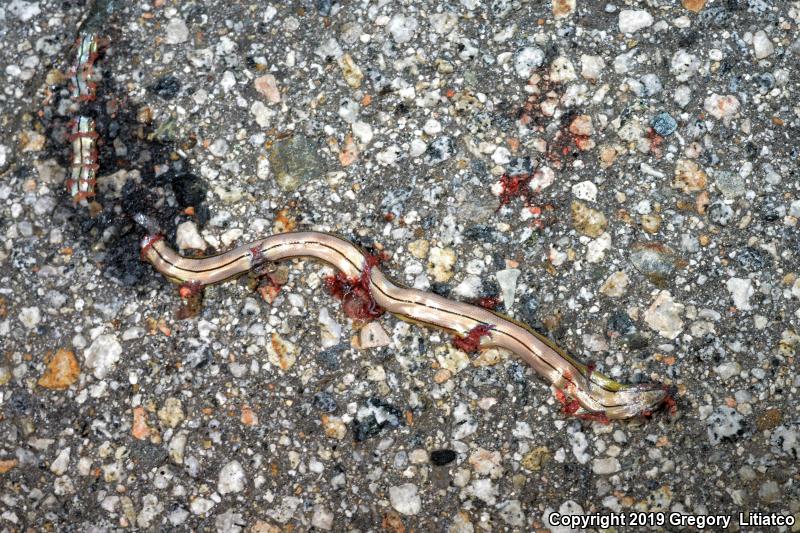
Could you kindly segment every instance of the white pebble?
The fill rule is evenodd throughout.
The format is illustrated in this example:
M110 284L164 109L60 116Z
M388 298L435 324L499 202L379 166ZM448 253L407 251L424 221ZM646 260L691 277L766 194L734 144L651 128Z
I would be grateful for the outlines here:
M122 347L114 334L103 334L96 338L84 353L84 358L86 366L92 370L94 376L98 379L104 379L118 361L122 352Z
M753 44L754 54L757 59L762 59L767 57L774 52L774 46L764 30L758 30L753 37Z
M714 370L720 377L724 382L738 375L741 371L741 367L738 363L734 361L725 362L715 367Z
M215 506L215 502L211 500L204 498L196 498L191 502L190 507L192 512L197 515L201 515L206 513Z
M178 225L176 232L176 244L181 250L194 249L202 251L207 248L207 244L199 232L196 225L193 221L187 221Z
M437 120L433 119L429 119L423 126L423 130L427 135L434 136L442 131L442 127L441 123Z
M244 471L241 465L238 461L234 460L224 466L219 473L218 484L218 492L223 495L229 493L240 492L244 490L247 479Z
M674 301L669 291L661 290L644 314L644 319L648 326L664 337L670 339L675 339L680 333L683 328L683 321L681 317L684 311L684 305Z
M596 199L598 190L596 185L590 181L586 180L572 186L572 193L577 199L594 202Z
M590 263L596 263L603 260L607 251L611 248L612 239L609 233L605 232L589 243L587 246L586 260Z
M541 66L544 60L545 54L541 48L535 47L527 47L518 51L514 59L514 68L518 76L523 79L528 79L531 75L533 70Z
M321 505L315 505L311 523L313 527L323 530L328 530L332 529L334 516L332 512L327 508Z
M492 153L492 158L493 162L499 165L507 164L510 160L510 152L507 148L503 147L499 147Z
M652 16L646 10L622 10L619 15L619 30L623 33L632 33L652 25L654 20Z
M389 487L389 491L390 501L393 508L400 513L406 515L416 515L421 509L421 499L419 495L417 486L412 483L407 483L402 485Z
M50 467L50 471L54 474L59 476L64 474L68 468L70 456L71 448L67 447L60 451L55 460L51 463Z
M410 41L413 37L417 30L418 26L417 20L413 17L407 17L401 14L395 14L390 20L387 26L388 31L391 33L393 38L396 43L405 43Z
M558 83L563 83L575 80L577 76L573 65L569 58L565 56L559 56L552 62L550 70L550 81Z
M726 286L731 295L732 300L735 307L740 310L748 310L752 309L749 299L754 293L751 280L746 278L731 278L726 282Z
M610 457L605 458L594 459L592 469L595 474L602 475L606 475L614 473L619 471L621 466L619 462L616 458Z
M189 30L185 21L179 18L170 18L166 26L166 36L165 40L166 44L178 44L186 42L189 37Z
M599 79L606 62L601 56L589 55L585 55L581 55L581 74L583 78L591 81L595 81Z
M499 271L496 274L496 278L502 294L504 306L506 310L510 310L514 301L514 297L518 279L521 273L519 269L512 268Z
M357 121L352 124L352 130L354 135L358 138L360 142L366 145L370 143L373 138L373 132L372 127L368 124L361 121Z
M709 418L707 431L710 443L715 446L725 439L730 439L742 433L745 429L745 420L742 414L730 407L722 406L717 408Z
M18 316L19 321L28 329L33 329L40 323L41 319L41 313L38 307L23 307L20 312Z

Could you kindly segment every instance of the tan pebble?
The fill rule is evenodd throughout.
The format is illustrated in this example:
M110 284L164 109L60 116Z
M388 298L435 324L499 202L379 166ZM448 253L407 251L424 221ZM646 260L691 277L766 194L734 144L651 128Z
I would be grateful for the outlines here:
M607 226L607 221L605 215L600 211L591 208L582 202L574 200L571 205L572 218L575 229L584 234L591 237L597 237L601 235Z
M361 86L364 75L360 68L349 54L344 54L339 58L338 63L342 71L343 76L348 85L352 88L356 89Z
M63 348L56 351L55 354L48 353L48 358L47 367L45 372L38 381L38 385L51 390L62 390L67 388L77 380L80 374L80 368L77 360L72 351Z
M554 18L558 19L567 17L574 12L576 5L576 0L553 0L552 6L552 10Z
M592 135L594 132L591 116L587 115L579 115L573 119L569 127L569 132L575 135L586 136Z
M436 360L441 368L449 370L453 374L455 374L469 366L469 356L463 351L449 344L436 349Z
M19 133L19 142L22 152L28 152L41 151L43 148L46 140L45 136L32 130L27 130Z
M18 459L6 459L4 460L0 460L0 474L3 474L15 468L18 464Z
M267 352L269 362L284 371L288 370L295 364L297 351L297 347L292 343L284 339L278 333L272 333L271 340L267 345Z
M63 72L57 69L52 69L47 73L46 80L47 85L59 85L65 82L65 77Z
M352 135L348 134L345 138L344 142L344 146L339 153L339 159L342 166L348 166L357 160L359 153L358 148L354 140Z
M614 162L618 154L616 150L612 147L608 146L603 146L600 151L600 159L602 168L607 168L611 166Z
M444 383L452 377L452 372L447 369L439 369L434 375L433 379L435 383L440 384Z
M699 13L704 7L706 3L706 0L682 0L682 4L684 8L694 13Z
M695 206L697 213L704 216L710 203L710 199L709 195L707 191L703 191L698 194L695 202Z
M392 510L385 513L382 519L381 526L382 530L394 533L406 533L407 530L400 514Z
M682 190L684 193L695 192L702 190L706 187L707 179L706 173L700 168L698 164L693 161L685 159L681 159L676 162L674 179L671 185L674 188Z
M326 415L321 418L325 429L326 436L339 440L343 439L346 434L347 428L343 421L337 417L330 417Z
M499 363L505 359L503 352L493 348L494 349L483 350L472 362L473 366L479 367L484 366L492 366Z
M255 412L248 406L246 405L242 407L240 420L242 424L249 426L256 426L258 423L258 418Z
M419 239L410 243L408 246L409 251L414 258L422 259L426 257L429 249L429 242L424 239Z
M262 520L257 520L249 530L249 533L281 533L281 529L278 527Z
M705 247L709 245L711 241L710 236L709 236L705 234L701 234L698 239L701 246Z
M368 348L373 348L386 346L390 344L391 340L381 324L377 322L370 322L360 329L358 343L359 347L363 349Z
M133 416L132 435L137 439L142 440L147 439L150 434L151 430L146 422L146 412L144 408L140 406L133 409Z
M653 234L657 233L660 227L661 221L661 217L658 215L651 214L649 215L642 215L642 226L645 231L649 233Z
M428 273L432 275L435 281L441 283L449 281L453 274L452 269L456 261L456 255L454 250L451 248L434 247L430 249L428 263Z
M617 271L610 275L599 288L601 293L611 297L619 297L625 294L627 290L629 279L627 275L624 271Z
M520 465L527 470L534 472L539 471L542 467L549 459L551 454L547 447L542 446L534 449L527 453L523 458Z
M183 421L185 417L180 399L173 397L169 397L165 401L161 409L159 409L157 414L160 421L166 426L171 428L175 428Z
M265 97L271 103L276 103L280 102L281 98L276 79L272 74L266 74L255 79L254 84L257 91Z

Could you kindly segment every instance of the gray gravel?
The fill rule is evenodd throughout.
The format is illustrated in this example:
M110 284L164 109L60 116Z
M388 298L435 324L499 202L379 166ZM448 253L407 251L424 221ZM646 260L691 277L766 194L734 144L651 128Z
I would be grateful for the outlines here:
M750 0L619 3L509 0L294 0L282 2L67 2L12 0L0 5L0 122L0 531L48 530L375 531L524 531L548 527L547 515L655 511L694 515L772 512L800 518L798 355L800 348L800 190L798 177L800 9L796 2ZM137 211L156 217L170 242L190 254L213 253L276 231L307 229L335 232L390 256L382 267L398 282L465 300L495 298L504 310L622 382L660 380L677 387L677 413L606 425L565 416L549 388L515 356L495 351L470 356L450 346L447 336L387 317L359 330L323 288L331 269L306 260L286 264L280 293L233 282L208 289L199 315L181 321L175 288L139 259ZM98 196L90 206L73 206L63 187L70 160L68 72L79 25L107 37L97 101L87 106L101 133ZM509 188L509 176L524 177L518 191Z

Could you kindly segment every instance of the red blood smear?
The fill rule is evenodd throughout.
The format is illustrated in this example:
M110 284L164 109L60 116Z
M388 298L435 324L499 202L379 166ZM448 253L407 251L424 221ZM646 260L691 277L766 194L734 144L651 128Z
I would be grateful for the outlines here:
M479 299L477 303L480 307L491 310L495 310L500 302L499 298L495 296L490 297L484 297Z
M159 234L148 235L148 236L144 238L141 244L141 250L140 252L142 260L146 260L146 255L150 248L157 242L163 239L163 235Z
M568 398L562 390L556 388L555 395L556 399L562 404L562 412L567 415L576 417L582 420L593 421L608 425L610 421L604 412L594 412L577 414L577 412L581 407L579 402L575 399Z
M454 337L452 341L453 346L468 353L474 353L478 351L480 344L480 339L484 336L491 336L491 326L479 325L471 329L465 337Z
M182 298L190 298L197 295L201 293L203 289L203 284L198 281L187 281L179 286L179 293Z
M671 416L675 416L677 413L677 403L670 393L663 401L664 408Z
M528 185L533 177L533 173L527 173L529 174L503 175L500 177L502 189L500 196L500 206L506 205L512 201L515 197L522 197L527 205L530 203L533 192Z
M371 268L379 262L378 258L369 254L365 254L365 264L360 277L350 278L340 272L333 276L329 276L325 281L328 291L336 298L342 301L342 308L346 315L354 320L371 321L379 317L384 313L384 309L377 305L370 291L370 278Z

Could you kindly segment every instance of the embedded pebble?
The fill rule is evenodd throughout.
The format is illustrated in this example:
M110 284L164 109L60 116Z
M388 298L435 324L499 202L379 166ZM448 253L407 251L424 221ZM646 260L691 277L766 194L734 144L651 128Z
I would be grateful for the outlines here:
M185 21L179 18L170 18L166 26L166 33L165 42L172 45L184 43L189 39L189 30Z
M586 79L592 81L597 81L601 76L606 63L601 56L583 54L580 59L581 61L581 76Z
M545 57L544 51L538 47L525 47L516 52L514 59L514 67L517 74L520 78L528 79L533 71L542 65Z
M581 200L592 202L596 201L598 189L596 185L590 181L586 180L576 184L571 187L573 196Z
M652 123L651 123L654 130L661 136L668 136L675 132L677 128L677 123L673 117L667 112L661 112L653 118Z
M122 347L114 334L104 334L98 336L84 352L84 358L85 364L92 372L96 379L104 379L113 368L119 360L122 353Z
M517 282L521 273L520 269L507 269L496 272L496 278L500 287L504 306L506 310L510 310L513 305Z
M455 251L449 248L434 247L430 249L428 260L428 272L433 276L435 281L440 282L447 282L453 275L452 269L456 261Z
M175 428L185 419L182 403L180 399L175 397L168 397L165 401L163 406L158 411L158 418L166 427Z
M421 509L421 499L419 495L417 486L412 483L405 483L405 484L389 487L389 496L392 507L401 514L406 515L416 515Z
M740 278L731 278L726 281L726 286L731 296L734 305L737 309L745 311L752 309L752 307L749 300L755 292L752 285L752 280Z
M178 225L176 235L176 245L182 250L194 249L202 251L206 249L208 245L200 234L196 225L193 221L186 221Z
M734 95L720 95L715 93L705 99L704 104L704 109L712 116L717 119L723 120L726 124L730 123L731 119L738 114L740 107L740 102Z
M576 200L572 202L571 207L573 222L574 227L582 233L591 237L597 237L601 235L606 228L608 224L607 220L603 212L589 207L582 202Z
M377 348L387 346L391 343L391 339L379 322L370 322L359 330L359 345L362 349L373 348Z
M18 316L19 320L25 328L29 329L33 329L37 327L41 320L41 313L39 308L34 306L35 307L23 307L20 312Z
M758 59L763 59L773 54L774 48L772 42L764 30L759 30L752 37L754 55Z
M619 297L625 294L629 283L629 279L627 275L624 271L617 271L612 274L604 281L599 290L604 294L611 297Z
M684 305L675 301L669 291L661 290L645 312L644 319L648 326L664 337L670 339L674 339L679 335L683 328L683 322L682 317L684 310Z
M743 415L733 408L725 406L721 406L716 409L707 420L707 432L709 441L713 447L725 441L734 440L744 434L747 430L747 424Z
M80 373L80 369L79 364L72 351L65 349L59 349L54 353L52 353L48 356L46 372L38 379L37 384L42 387L53 390L62 390L67 388L78 380Z
M69 463L70 459L71 447L66 447L60 451L54 460L50 465L50 471L54 474L59 476L64 474L67 470Z
M416 18L399 14L395 14L390 20L387 26L388 31L392 34L392 38L399 44L409 42L417 31L418 25Z
M617 458L611 457L594 459L592 466L592 470L595 474L602 475L608 475L620 471L621 466Z
M247 482L247 478L244 469L238 461L234 460L227 463L219 472L217 488L218 492L223 495L243 491Z
M620 11L618 21L619 27L619 31L623 33L632 33L648 27L652 25L654 20L651 14L644 10L634 10L624 9Z
M270 74L266 74L255 79L254 84L256 91L263 95L269 103L279 103L281 99L280 91L278 87L278 83L274 75Z

